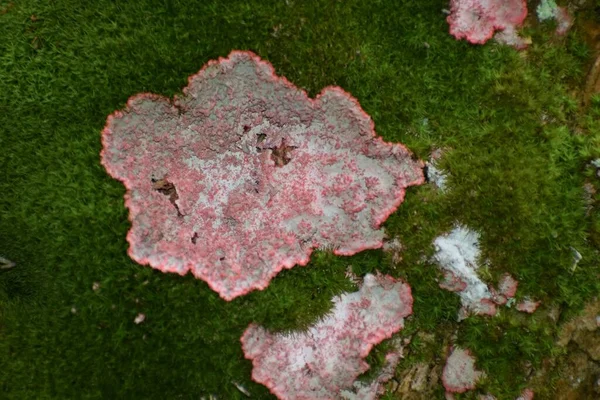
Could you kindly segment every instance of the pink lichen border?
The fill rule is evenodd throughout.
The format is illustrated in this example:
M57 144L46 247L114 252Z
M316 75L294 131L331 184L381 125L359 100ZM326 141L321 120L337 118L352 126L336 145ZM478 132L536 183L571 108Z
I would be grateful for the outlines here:
M312 106L324 95L330 91L340 92L357 107L358 112L368 119L370 136L375 140L384 142L383 138L376 133L374 120L365 112L357 99L340 87L332 85L325 87L312 99L305 90L296 86L286 78L276 74L275 69L271 63L262 59L253 52L246 50L232 50L227 57L220 57L207 61L198 72L189 76L187 85L181 90L185 96L193 80L203 76L209 67L230 62L235 55L246 55L259 65L267 68L271 77L288 88L301 92ZM135 207L130 199L131 187L127 185L126 181L118 176L108 163L104 163L104 156L107 145L107 139L111 134L109 127L114 118L119 118L123 116L123 109L130 108L133 102L142 99L146 99L165 102L179 110L178 99L182 96L174 95L172 100L168 97L148 92L142 92L129 97L125 108L115 111L108 116L106 123L101 133L101 140L102 148L100 152L100 161L110 176L123 183L126 189L124 197L124 206L131 211ZM310 256L315 249L311 247L307 247L306 257L291 265L284 264L274 267L271 271L268 281L250 288L245 293L255 290L264 290L275 276L285 269L290 269L297 265L306 266L310 260ZM393 213L397 210L404 200L406 193L406 188L395 200L388 209L382 208L380 218L376 219L374 225L378 228ZM130 258L142 265L150 265L150 261L147 257L139 258L134 257L132 249L137 245L133 235L133 229L129 228L126 239L130 246L127 251ZM349 256L364 250L381 248L385 244L383 240L376 244L359 247L356 251L346 252L334 249L333 254L343 256ZM164 272L176 272L183 277L190 271L189 267L180 271L167 264L154 267ZM206 282L210 288L218 293L222 292L220 284L203 279L192 271L194 276ZM426 181L423 173L419 178L406 186L421 185ZM406 146L400 143L392 144L412 154ZM133 225L132 213L128 212L128 221ZM418 159L417 163L423 168L425 164ZM235 297L227 298L220 296L227 300L231 300Z

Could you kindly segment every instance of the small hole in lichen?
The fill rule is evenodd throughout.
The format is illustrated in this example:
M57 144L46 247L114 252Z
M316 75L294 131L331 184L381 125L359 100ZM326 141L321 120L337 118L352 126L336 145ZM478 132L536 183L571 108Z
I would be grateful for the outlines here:
M265 139L267 135L262 133L258 133L260 134L257 134L256 145L256 151L260 153L263 149L260 145Z
M429 166L425 165L422 170L423 170L424 178L425 178L425 182L429 183L430 181L428 173L428 167Z
M198 243L197 242L197 240L199 236L197 232L194 232L193 237L192 235L191 242L194 244Z
M289 153L293 150L297 148L296 146L290 146L285 144L285 139L282 139L280 146L271 148L272 154L271 152L271 157L274 162L276 166L281 167L288 164L292 160Z
M224 261L225 259L225 257L220 257L219 259L220 261Z
M244 133L247 133L251 128L250 126L246 125L244 125L243 128Z
M162 194L169 197L169 201L170 201L177 211L178 217L183 217L183 215L180 211L176 201L179 197L176 189L174 184L170 182L163 178L159 180L151 178L152 188Z

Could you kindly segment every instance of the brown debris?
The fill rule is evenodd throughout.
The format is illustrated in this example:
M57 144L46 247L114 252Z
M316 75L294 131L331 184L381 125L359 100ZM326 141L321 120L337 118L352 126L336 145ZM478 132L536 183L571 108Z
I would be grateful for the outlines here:
M282 139L281 145L277 147L273 147L272 149L271 157L274 162L276 166L281 167L288 164L291 160L290 153L292 150L296 149L296 146L290 146L285 144L285 139Z
M14 3L13 2L9 2L3 9L0 9L0 15L3 15L7 13L14 7Z
M183 215L180 211L179 207L176 202L179 198L177 191L174 184L170 182L165 179L156 180L152 178L152 184L153 182L152 188L162 194L169 197L169 200L173 205L176 209L179 217L183 217Z

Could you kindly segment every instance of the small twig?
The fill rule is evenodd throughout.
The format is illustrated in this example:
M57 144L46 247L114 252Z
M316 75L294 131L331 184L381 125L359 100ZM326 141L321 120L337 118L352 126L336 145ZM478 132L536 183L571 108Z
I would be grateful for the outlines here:
M13 262L5 258L0 256L0 269L10 269L16 266L16 263Z

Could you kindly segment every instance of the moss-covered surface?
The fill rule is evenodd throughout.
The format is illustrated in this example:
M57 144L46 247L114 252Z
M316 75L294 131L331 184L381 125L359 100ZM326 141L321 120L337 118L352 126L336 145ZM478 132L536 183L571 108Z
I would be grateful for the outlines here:
M377 270L404 278L413 287L414 315L406 321L406 335L421 331L447 336L456 331L459 343L472 349L487 377L479 390L512 399L526 385L523 364L537 365L557 351L553 345L557 326L545 315L552 306L561 307L563 319L577 312L599 288L600 212L586 209L583 186L586 181L600 190L591 160L600 156L600 98L582 108L579 95L592 54L581 33L581 20L598 18L592 11L582 11L567 38L555 38L551 24L526 28L534 44L523 53L491 43L479 47L452 39L442 12L447 1L346 0L110 1L50 0L0 1L0 255L17 262L16 268L0 271L0 399L124 398L129 399L197 398L212 393L226 399L244 398L231 382L241 383L258 399L272 398L266 389L250 380L251 364L243 358L238 338L251 321L279 330L302 329L329 310L331 296L352 288L344 275L348 264L359 274ZM281 273L267 289L226 303L199 280L159 272L132 262L126 254L127 211L123 205L124 186L108 177L99 163L100 133L107 115L122 107L130 95L148 91L172 97L207 60L226 55L233 49L250 49L273 64L277 72L314 95L327 85L339 85L356 97L375 121L377 132L389 141L403 142L425 160L433 148L447 149L440 165L450 173L448 192L442 193L429 185L409 189L404 205L384 224L390 236L399 237L405 249L398 265L392 265L391 256L378 250L343 258L322 252L314 254L309 265ZM434 237L450 229L458 221L482 233L482 252L488 261L482 277L492 282L506 270L520 280L518 296L531 295L544 303L532 317L506 308L495 318L474 317L457 325L458 297L438 288L439 270L428 261ZM401 368L444 353L443 341L428 346L415 339ZM550 397L554 391L551 381L535 390L540 399ZM571 245L584 256L573 271ZM382 349L368 357L373 364L382 362ZM138 326L133 321L138 312L146 314L146 321Z

